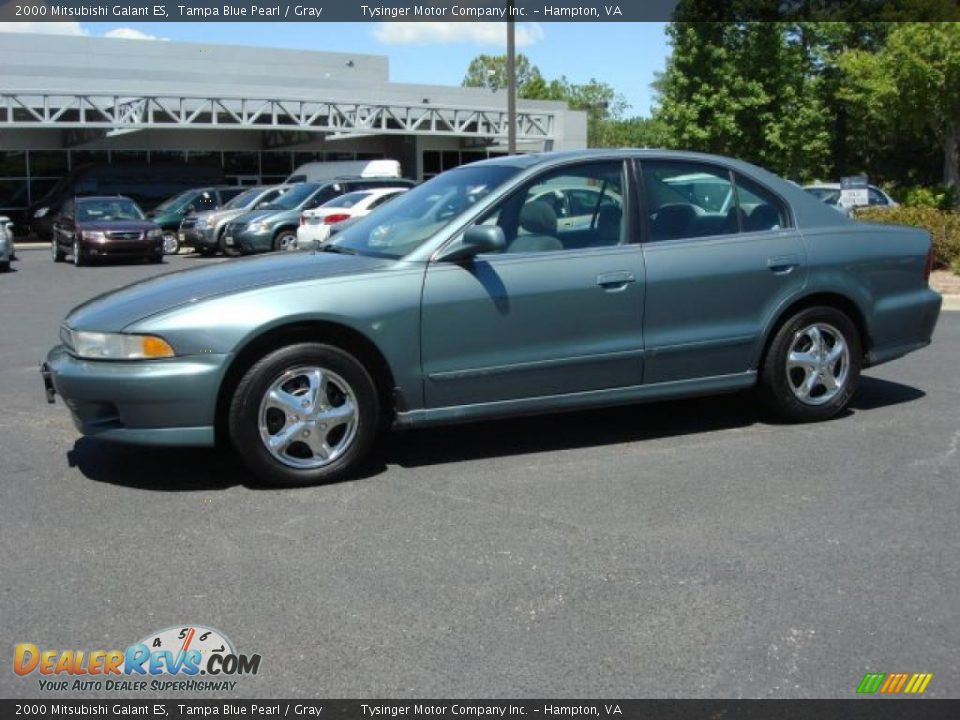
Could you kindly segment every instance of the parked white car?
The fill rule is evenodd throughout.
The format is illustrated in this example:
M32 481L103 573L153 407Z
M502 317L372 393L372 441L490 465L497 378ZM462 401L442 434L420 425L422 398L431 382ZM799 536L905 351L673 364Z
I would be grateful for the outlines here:
M11 218L4 216L0 216L0 272L7 272L10 268L10 263L15 257L15 250Z
M844 213L849 215L853 208L843 203L841 197L841 183L815 183L802 188L826 204L831 206ZM868 201L870 206L880 206L895 207L899 204L878 186L868 185Z
M386 187L350 192L335 198L314 209L304 211L301 215L297 235L296 249L309 249L323 243L329 238L332 226L346 220L365 216L381 205L407 191L410 188L398 187Z

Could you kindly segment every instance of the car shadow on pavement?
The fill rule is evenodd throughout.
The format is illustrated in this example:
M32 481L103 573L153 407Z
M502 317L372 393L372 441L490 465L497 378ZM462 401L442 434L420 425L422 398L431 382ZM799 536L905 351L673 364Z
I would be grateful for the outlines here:
M86 478L99 482L161 492L208 490L223 490L235 486L262 487L232 454L218 449L207 448L147 447L104 442L93 438L81 437L67 455L69 465L78 469Z
M386 463L410 467L424 466L460 461L599 446L749 427L755 425L779 425L784 423L767 412L753 392L748 391L716 396L631 405L604 409L519 418L396 433L388 439L384 451ZM836 419L848 417L857 411L865 411L912 401L923 397L926 393L915 388L886 380L864 376L857 394L848 409Z
M764 410L751 392L745 392L711 397L640 404L603 409L508 419L393 433L385 439L380 450L356 480L381 474L390 464L410 468L461 461L591 447L779 423ZM252 489L271 489L247 471L237 457L227 450L205 448L152 448L109 443L90 438L79 438L67 456L68 462L87 478L99 482L158 492L222 490L240 485ZM917 400L925 395L922 390L874 377L864 377L849 410L839 417Z

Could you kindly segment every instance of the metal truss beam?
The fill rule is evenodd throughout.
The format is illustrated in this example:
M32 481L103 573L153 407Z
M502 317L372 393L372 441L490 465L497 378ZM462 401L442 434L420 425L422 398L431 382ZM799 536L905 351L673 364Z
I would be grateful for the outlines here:
M507 138L507 110L436 105L432 104L358 103L288 99L261 99L181 95L147 95L131 96L50 92L40 93L0 92L0 128L154 129L177 128L282 130L314 133L424 135L487 138ZM521 111L517 115L517 138L526 141L553 140L556 132L555 111Z

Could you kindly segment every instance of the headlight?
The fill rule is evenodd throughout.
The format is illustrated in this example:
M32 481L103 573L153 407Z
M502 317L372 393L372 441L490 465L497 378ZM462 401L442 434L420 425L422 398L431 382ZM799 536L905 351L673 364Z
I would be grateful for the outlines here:
M72 330L66 327L61 327L61 341L79 357L89 359L118 360L127 360L165 358L175 356L173 349L164 339L155 336L114 333L100 333Z
M251 222L248 226L248 230L255 232L269 232L271 227L271 223L267 222Z
M82 231L82 236L84 240L96 242L106 242L107 238L104 232L100 231Z
M49 207L42 207L37 210L34 214L34 218L43 218L49 211Z
M208 223L208 218L204 217L200 217L196 219L195 226L197 228L202 228L207 227Z
M163 233L161 229L157 228L158 229L152 229L147 232L147 239L160 239L163 237Z

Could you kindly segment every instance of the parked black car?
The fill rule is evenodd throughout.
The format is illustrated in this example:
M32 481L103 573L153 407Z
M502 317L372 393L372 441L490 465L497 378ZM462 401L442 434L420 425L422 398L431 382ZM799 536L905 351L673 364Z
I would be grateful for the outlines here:
M163 258L163 238L161 228L147 219L136 203L129 198L121 196L94 196L70 199L64 202L52 225L51 251L54 262L62 262L67 254L71 255L75 265L79 266L94 258L112 256L139 257L158 264Z
M142 208L150 210L175 194L194 188L223 184L223 174L221 167L204 165L135 163L118 165L96 164L79 166L53 186L44 198L31 205L27 213L31 229L42 241L52 238L52 221L66 200L74 197L91 196L123 195L133 200Z

